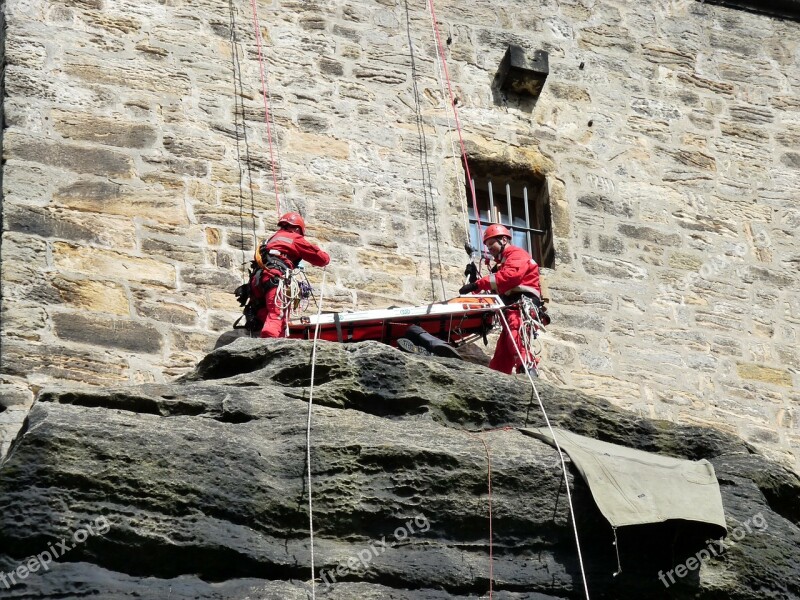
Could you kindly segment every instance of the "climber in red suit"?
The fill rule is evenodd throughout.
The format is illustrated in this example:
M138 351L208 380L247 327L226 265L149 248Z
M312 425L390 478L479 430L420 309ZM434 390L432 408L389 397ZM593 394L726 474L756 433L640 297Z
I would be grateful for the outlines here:
M251 301L261 306L256 313L258 321L263 323L260 334L261 338L285 337L287 325L287 310L276 303L279 281L303 260L314 266L323 267L329 264L330 258L328 254L304 238L305 224L301 215L295 212L289 212L280 217L278 222L279 230L261 245L255 256L255 261L260 267L250 281Z
M490 274L472 283L465 284L459 291L460 295L477 291L485 291L499 294L509 308L505 309L505 316L508 323L508 330L504 325L498 341L494 355L489 364L490 368L508 374L512 373L521 366L516 347L525 359L529 359L520 339L521 318L519 309L514 306L522 295L530 297L537 306L541 306L541 294L539 266L526 251L521 248L511 245L511 233L504 225L492 224L484 231L483 241L496 263Z

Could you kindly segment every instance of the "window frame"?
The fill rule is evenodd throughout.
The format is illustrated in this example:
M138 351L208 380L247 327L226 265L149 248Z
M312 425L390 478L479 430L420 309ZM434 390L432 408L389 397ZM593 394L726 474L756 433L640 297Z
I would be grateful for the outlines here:
M501 169L484 168L472 176L471 183L480 216L481 225L484 229L491 224L500 224L508 228L512 234L512 243L528 251L541 267L551 268L555 266L552 230L552 220L546 181L542 177L539 182L535 176L521 177L514 174L504 175ZM470 244L474 247L483 247L482 234L478 235L477 220L472 203L472 192L468 186L468 216ZM515 234L522 233L525 245L520 244ZM498 188L503 190L495 203L495 193ZM525 216L519 215L521 204ZM515 224L515 218L525 222ZM497 180L501 181L500 185L494 184ZM518 212L513 211L516 203ZM520 189L522 193L513 193ZM506 211L500 209L501 204Z

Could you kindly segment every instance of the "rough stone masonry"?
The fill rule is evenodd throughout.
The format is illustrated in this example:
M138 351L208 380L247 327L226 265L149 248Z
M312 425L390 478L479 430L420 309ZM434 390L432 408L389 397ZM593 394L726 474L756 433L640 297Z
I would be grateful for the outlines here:
M800 465L798 230L800 226L800 25L796 22L688 0L629 2L610 0L501 0L466 2L441 0L436 8L469 160L495 168L511 167L546 181L554 236L555 266L545 272L554 320L544 344L546 380L594 393L639 414L686 424L710 424L737 434L789 465ZM41 386L55 382L94 385L163 382L191 368L238 315L231 291L240 282L255 239L272 229L277 209L250 3L237 0L9 0L5 1L2 278L2 452ZM464 177L440 79L429 13L423 0L274 0L257 2L269 88L281 209L300 209L310 222L309 234L334 257L322 289L320 270L307 272L328 310L435 301L459 288L464 259ZM492 85L508 44L549 52L550 72L538 101L500 96Z

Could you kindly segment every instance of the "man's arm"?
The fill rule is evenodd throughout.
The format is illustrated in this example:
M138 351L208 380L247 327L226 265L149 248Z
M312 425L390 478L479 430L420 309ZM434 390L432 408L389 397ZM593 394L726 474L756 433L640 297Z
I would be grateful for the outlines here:
M327 266L330 262L330 256L318 247L302 237L299 237L295 242L295 247L299 253L301 259L306 261L314 266L321 267Z

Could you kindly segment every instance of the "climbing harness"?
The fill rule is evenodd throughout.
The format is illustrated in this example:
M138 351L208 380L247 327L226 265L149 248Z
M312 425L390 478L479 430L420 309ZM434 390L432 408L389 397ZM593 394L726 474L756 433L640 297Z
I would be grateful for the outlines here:
M538 365L540 361L542 350L539 333L545 331L545 320L549 324L550 320L546 313L546 308L544 304L538 305L532 298L523 295L516 304L520 313L521 323L519 331L522 354L524 358L523 368L538 377Z
M286 325L285 336L289 334L288 323L293 314L306 309L314 292L302 267L291 269L287 263L278 256L267 250L266 243L262 243L251 262L248 282L237 287L234 294L243 308L243 313L233 325L233 329L244 328L252 332L260 331L263 324L257 317L257 312L266 306L266 295L270 289L277 288L274 301L275 305L281 312ZM265 280L264 275L266 271L279 273ZM246 319L244 325L238 325L242 318ZM253 295L253 290L260 290L257 295Z

